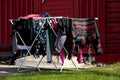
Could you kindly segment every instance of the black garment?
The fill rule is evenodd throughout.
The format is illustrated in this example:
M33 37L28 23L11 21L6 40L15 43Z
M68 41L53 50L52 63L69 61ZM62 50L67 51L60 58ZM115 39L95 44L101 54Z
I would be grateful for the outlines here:
M27 19L19 18L18 20L14 20L13 22L12 33L13 31L13 35L15 31L19 32L19 33L26 45L31 45L33 41L34 37L33 29L32 22L32 18ZM18 39L17 44L22 45L23 45L23 44L19 37L17 37L17 41Z
M70 59L72 55L72 47L71 47L73 43L72 38L73 40L71 30L72 23L72 20L69 18L63 18L58 21L58 25L60 26L59 29L61 35L66 35L66 37L67 37L64 45L68 52L68 58Z

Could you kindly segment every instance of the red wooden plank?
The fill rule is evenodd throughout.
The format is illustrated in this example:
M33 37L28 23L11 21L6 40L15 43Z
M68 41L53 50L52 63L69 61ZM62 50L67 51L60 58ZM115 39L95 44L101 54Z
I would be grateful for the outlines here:
M106 44L107 48L113 48L120 49L120 47L119 43L114 44L112 43L110 44Z
M105 38L106 32L105 28L106 30L105 23L105 8L106 4L105 6L105 0L99 0L99 9L98 7L99 11L99 16L98 14L99 21L98 19L99 23L99 30L100 34L101 38L100 36L102 47L103 53L105 53L105 41L106 43Z
M112 17L114 18L107 18L107 22L118 22L118 25L120 21L120 17L114 17L116 18Z
M109 28L113 27L120 26L120 25L117 21L117 23L113 22L115 23L107 23L107 28L108 28L111 27Z
M27 10L26 4L27 4L26 0L24 0L22 4L23 4L23 9L22 7L23 11L23 14L24 16L27 15L26 9Z
M86 0L86 11L85 9L86 13L86 18L89 18L89 8L90 10L89 6L90 8L89 3L88 1L90 0Z
M52 7L48 7L46 6L42 9L45 10L49 10L47 11L54 10L69 10L70 8L69 4L65 6L61 6L55 7L53 5L49 5ZM56 4L55 6L57 6Z
M72 14L68 15L68 14L72 12L68 11L64 11L63 13L63 10L57 10L53 11L49 11L47 12L53 16L69 16L70 17L71 15ZM44 10L41 12L46 12L46 10Z
M24 0L22 0L20 3L22 7L21 10L22 10L21 14L22 12L22 16L25 16L25 6L24 8L25 4Z
M2 28L1 25L2 27L1 22L1 18L2 14L1 16L2 9L2 5L1 7L2 3L1 0L0 1L0 44L3 42L1 40L2 36L1 38L2 32L1 34L2 30Z
M107 52L107 54L119 54L120 51L114 51L114 52ZM114 63L116 63L116 61L114 61ZM114 60L116 60L116 58ZM114 55L113 56L115 57ZM108 56L107 56L108 57ZM113 62L113 61L112 62Z
M63 7L70 7L69 3L70 4L70 1L55 1L55 2L48 1L42 5L42 7L43 9L46 9L46 8L55 8L58 9L62 7L63 8ZM61 5L64 5L64 6L61 6ZM68 5L69 5L69 6ZM47 6L48 6L48 7Z
M27 0L28 6L27 4L28 14L32 14L32 10L34 9L32 9L33 5L32 2L34 1L32 0Z
M120 2L114 2L116 1L112 2L107 2L107 12L120 12L120 8L119 10L120 6Z
M107 32L106 38L108 39L112 39L110 40L115 39L120 39L120 33L110 33L108 34Z
M120 39L120 32L115 32L117 33L107 33L106 37L114 37L112 38L119 37Z
M15 19L17 18L17 9L18 5L17 4L17 0L13 0L12 2L13 6L12 4L12 9L13 13L12 14L12 18Z
M89 17L87 18L96 17L98 12L98 11L97 7L98 9L99 3L98 5L96 0L80 0L79 3L79 11L80 15L78 15L82 18L86 18Z
M111 47L110 47L106 49L106 53L109 54L119 54L120 50L120 47L119 49Z
M25 3L26 3L25 6L26 10L25 11L27 16L28 14L28 0L26 0Z
M88 17L91 18L92 18L96 15L97 11L95 8L96 8L96 1L94 0L88 0Z
M107 39L106 45L107 44L120 44L120 39L116 39L115 41L115 39L111 40L112 39Z
M33 5L32 4L33 0L26 0L26 14L29 15L27 14L32 14L32 13L33 7L32 9Z
M0 44L11 44L11 39L10 35L11 33L11 25L9 21L9 19L13 18L14 19L18 18L19 16L23 16L28 14L31 13L32 13L33 8L32 7L33 5L32 4L33 0L10 0L12 1L6 0L0 0L0 20L1 18L0 23Z
M20 17L18 15L19 13L18 6L19 8L18 3L19 5L18 0L16 0L16 14L17 16L15 17Z
M12 17L12 11L13 13L12 9L13 11L12 7L13 3L12 5L12 1L8 2L10 3L10 8L9 6L10 14L9 19L13 18ZM7 27L11 28L9 30L11 35L12 27L12 26L10 22L9 21L10 26ZM12 38L10 36L9 43L12 44Z
M120 48L118 48L108 47L106 50L107 54L110 53L119 53L120 52ZM115 45L115 47L116 47L116 46ZM119 47L120 47L120 46L119 45Z
M47 12L60 13L70 13L70 11L68 10L63 11L62 9L58 10L57 9L55 10L51 10L47 9L46 11L46 9L42 11ZM62 15L61 14L61 16L62 16Z
M78 12L79 8L79 5L78 7L79 3L79 0L70 0L69 4L71 4L70 7L71 15L67 17L79 17L79 10ZM74 9L74 8L76 4L76 9Z
M21 16L23 16L23 0L18 0L18 12L19 10L18 14L19 18Z
M79 3L79 13L80 19L82 17L82 13L81 15L82 9L82 0L80 0Z
M42 6L42 13L47 12L54 16L66 16L70 17L73 16L73 11L72 13L73 7L72 9L73 5L73 2L72 4L73 0L61 0L57 1L55 0L49 1L49 0L45 2ZM63 5L65 6L60 6ZM53 1L55 2L52 2Z
M4 5L5 1L2 1L1 7L2 5L1 15L2 13L1 18L1 24L2 28L1 35L1 40L3 44L5 43L4 40L4 36L5 28L4 30L3 26L5 23L5 16L2 15L5 14L5 9L4 11L5 7L5 3Z
M107 0L108 3L109 1L112 2L112 1L114 2L117 1L115 2L120 2L120 0L111 0Z
M86 14L87 5L86 7L87 3L86 5L86 0L81 0L80 4L81 2L80 6L81 4L81 8L80 12L81 16L79 17L83 18L86 18L87 16L86 17L87 12Z
M24 0L20 0L22 1L18 4L21 4L21 13L22 15L20 16L24 16L24 10L23 12L24 8Z
M120 24L118 23L108 23L107 26L107 30L106 31L110 33L120 32Z
M113 2L107 2L107 7L109 8L114 7L112 8L116 7L114 8L120 8L117 6L120 6L120 2L115 1Z
M107 9L107 12L116 12L116 13L119 13L120 11L119 7L117 10L116 8L109 8L109 9ZM120 6L119 6L120 7Z
M115 18L120 16L120 13L107 13L106 17L107 15L107 18L110 18L115 17Z
M87 14L89 18L98 17L99 9L99 4L100 3L96 2L100 0L88 0L87 6L88 4L87 9L88 10Z
M33 11L34 9L34 13L38 13L38 9L37 2L38 4L37 0L34 0L34 4L33 7L34 5Z
M7 26L8 21L7 16L8 18L8 13L7 9L8 11L7 7L8 5L7 0L5 0L5 15L6 13L5 18L5 24L3 25L5 29L4 33L5 43L3 44L7 44L8 34L7 36L8 26L7 28L8 24Z
M112 53L110 54L105 54L97 56L96 57L96 63L103 62L101 63L112 64L110 63L120 62L120 54L118 53L119 54L115 53L117 54Z
M41 0L34 0L34 4L33 7L34 5L33 12L33 13L38 14L40 14L42 11L42 7L43 3L42 5Z
M12 27L10 21L9 23L9 19L11 19L12 15L12 2L9 0L8 1L7 4L8 2L7 11L8 11L7 14L8 12L7 17L7 29L8 27L7 32L7 44L11 44L12 39L11 41L11 35Z
M22 12L21 14L22 11L22 7L21 9L22 5L21 7L22 0L18 0L18 9L19 13L18 11L18 16L22 16Z
M5 24L4 26L5 22L5 18L6 14L5 12L5 8L6 4L5 6L5 0L2 0L1 3L1 8L2 6L1 13L1 29L2 27L1 34L1 43L4 44L5 44Z
M45 7L45 6L50 6L50 5L53 5L51 6L52 7L54 6L55 7L56 6L56 7L62 7L63 5L66 6L67 4L70 4L70 2L71 0L58 0L56 1L56 0L54 0L54 2L51 1L51 0L46 1L45 3L43 3L43 7ZM63 4L66 4L66 5ZM57 5L57 6L56 6Z
M99 19L99 15L100 11L99 13L100 9L100 2L99 1L101 0L94 0L94 3L93 10L94 8L93 13L93 17L98 17Z
M87 17L89 18L93 17L90 15L92 15L91 13L92 11L92 7L91 9L92 5L91 7L92 1L93 0L89 1L91 0L87 0Z

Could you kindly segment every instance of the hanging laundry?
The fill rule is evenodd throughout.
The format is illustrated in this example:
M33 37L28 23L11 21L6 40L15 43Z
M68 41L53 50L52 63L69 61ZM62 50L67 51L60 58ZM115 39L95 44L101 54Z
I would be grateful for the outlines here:
M66 52L64 52L64 49L65 49L66 46L67 51L70 49L69 45L65 46L64 44L69 42L68 41L66 42L66 40L68 40L68 38L70 38L72 36L70 35L70 26L71 26L71 20L69 18L62 18L62 19L58 19L57 21L58 21L58 26L59 26L58 31L57 31L56 42L55 42L55 49L56 49L56 51L58 51L60 53L60 57L59 57L60 59L59 58L60 62L62 64L65 62L63 60L65 56L64 55L66 55ZM63 49L63 47L65 48ZM69 54L71 54L70 52ZM69 46L69 49L68 49ZM71 44L71 43L70 43ZM65 47L64 46L65 46Z
M96 24L95 19L89 18L88 19L86 18L78 19L80 18L72 18L72 29L73 43L74 43L73 48L73 52L75 49L76 45L78 45L82 48L83 48L87 45L92 44L93 47L96 52L96 54L98 54L102 53L102 47L101 49L100 39L98 31L96 27L98 27L94 24Z
M69 18L61 18L63 19L59 19L58 22L59 29L58 29L57 33L56 44L55 42L56 49L59 53L63 47L65 42L66 42L67 35L69 30L68 28L69 24Z
M100 36L98 31L96 22L94 18L70 18L66 17L58 18L51 17L48 13L44 13L42 14L32 14L18 18L18 20L14 21L13 22L13 33L15 33L14 30L18 31L21 35L21 36L25 42L26 45L31 45L33 41L35 39L35 41L34 45L32 47L32 51L34 56L37 57L41 54L43 54L43 56L47 55L47 62L51 62L52 58L52 51L55 50L60 54L59 56L59 60L61 64L64 64L64 59L66 56L67 55L69 60L70 59L71 59L74 54L75 56L76 54L78 63L81 63L83 58L82 55L83 49L85 46L92 45L93 48L97 55L102 53L102 50L100 40ZM23 44L18 37L18 44L24 45ZM37 35L39 36L36 39L35 38ZM90 47L91 46L87 47L90 48ZM68 52L66 52L67 49ZM15 36L14 34L13 37ZM14 45L16 45L15 43ZM66 50L65 49L66 47Z
M33 25L35 36L39 35L38 36L36 40L33 48L33 52L35 52L34 56L37 57L41 54L44 54L45 56L46 48L46 32L43 26L45 26L43 24L47 21L44 19L33 19ZM40 31L40 32L39 33L39 31Z
M23 39L26 45L31 45L34 38L33 28L32 23L32 18L25 19L21 17L17 20L13 20L12 34L14 34L16 30L17 31L18 31ZM23 45L23 44L20 39L19 36L17 40L17 41L19 45Z

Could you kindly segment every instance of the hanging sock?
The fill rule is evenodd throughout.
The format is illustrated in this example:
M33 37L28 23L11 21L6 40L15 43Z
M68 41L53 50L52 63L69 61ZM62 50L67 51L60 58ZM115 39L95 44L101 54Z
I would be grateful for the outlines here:
M77 59L78 63L81 63L83 59L82 52L82 48L77 47L79 48L79 52L77 56Z
M59 61L59 63L63 65L64 63L64 49L62 48L60 52Z

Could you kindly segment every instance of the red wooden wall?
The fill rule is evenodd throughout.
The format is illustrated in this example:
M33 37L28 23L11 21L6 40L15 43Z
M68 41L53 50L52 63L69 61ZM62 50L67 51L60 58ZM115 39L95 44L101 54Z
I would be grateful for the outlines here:
M103 50L103 55L105 52L105 0L56 0L58 1L54 0L45 0L45 1L42 5L42 12L46 12L46 11L50 13L51 15L56 16L62 16L60 15L65 16L71 17L86 18L90 18L97 17L100 19L96 22L98 22L98 26L101 37L102 48Z
M68 17L73 16L73 11L72 13L73 9L73 4L74 0L45 0L45 1L42 5L42 12L47 12L54 16L70 16Z
M120 61L120 0L105 0L105 54L98 57L97 56L97 61L100 62L108 63L112 63Z
M9 19L13 18L17 18L28 14L35 14L33 13L40 14L46 12L50 13L53 16L59 16L78 17L83 18L90 17L97 17L100 19L97 21L99 30L101 37L102 46L103 50L103 54L97 57L96 60L98 62L112 63L118 61L120 61L119 57L120 55L120 27L119 29L120 23L120 0L44 0L43 4L42 1L43 0L0 0L0 45L3 44L11 44L11 40L10 36L11 32L11 25L9 21Z
M106 51L108 53L112 53L116 54L120 53L120 0L107 0L106 5L107 6L106 11L106 24L107 22L106 27L106 34L107 32L106 37L106 48L107 46Z
M11 44L11 39L10 35L11 33L11 25L9 21L9 19L15 19L21 16L22 16L35 13L37 14L41 12L40 10L41 8L41 0L0 0L0 44Z

